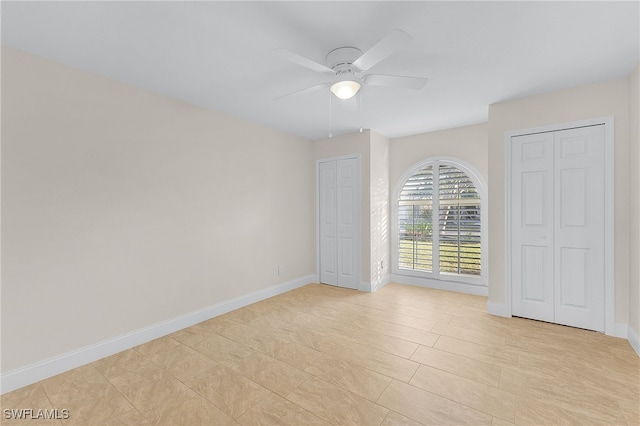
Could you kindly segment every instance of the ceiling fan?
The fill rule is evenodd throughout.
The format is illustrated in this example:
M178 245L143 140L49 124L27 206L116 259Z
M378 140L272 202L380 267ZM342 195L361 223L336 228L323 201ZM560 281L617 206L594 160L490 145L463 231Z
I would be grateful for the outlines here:
M275 49L275 53L284 59L311 70L333 76L330 81L322 83L282 96L277 99L293 96L303 95L328 88L337 97L344 100L352 98L360 89L364 85L380 86L420 90L426 83L427 78L392 75L369 74L365 73L375 65L395 53L412 40L412 36L401 30L395 29L364 53L360 49L353 47L339 47L329 52L325 58L326 66L293 52L283 49Z

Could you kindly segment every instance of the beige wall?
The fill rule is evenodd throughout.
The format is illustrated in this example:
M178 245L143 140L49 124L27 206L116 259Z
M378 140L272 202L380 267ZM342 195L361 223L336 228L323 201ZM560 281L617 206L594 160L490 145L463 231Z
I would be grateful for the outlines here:
M637 340L640 336L640 81L640 65L638 65L629 77L629 143L630 147L629 164L630 191L629 195L630 205L630 244L629 309L629 327ZM635 348L640 351L640 346Z
M192 106L3 47L2 54L2 365L3 373L225 301L315 273L314 164L311 142L221 114ZM278 277L277 267L282 265L284 274Z
M614 80L517 100L490 105L488 129L489 142L488 163L490 216L489 223L489 301L498 305L505 303L505 132L515 130L608 116L615 116L615 299L615 323L626 324L628 319L629 273L629 162L628 78Z
M393 192L403 174L408 171L410 167L423 160L431 157L442 156L454 157L462 160L471 165L479 172L486 182L488 166L487 151L488 130L487 123L479 124L393 139L391 145L390 178L391 192Z

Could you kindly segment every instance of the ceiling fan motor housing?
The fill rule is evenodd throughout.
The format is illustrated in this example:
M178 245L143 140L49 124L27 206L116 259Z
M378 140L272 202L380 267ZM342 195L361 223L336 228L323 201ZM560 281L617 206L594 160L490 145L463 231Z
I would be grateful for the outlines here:
M333 50L326 55L326 63L335 73L338 78L343 78L347 76L354 77L356 73L361 71L352 66L353 62L359 58L363 53L360 49L352 47L341 47Z

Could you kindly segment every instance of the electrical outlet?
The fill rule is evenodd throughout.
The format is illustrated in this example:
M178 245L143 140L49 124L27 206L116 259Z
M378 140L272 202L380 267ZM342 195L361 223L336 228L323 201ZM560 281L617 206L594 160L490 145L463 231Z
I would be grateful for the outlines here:
M283 275L284 271L284 270L283 266L278 266L277 272L278 276L279 276Z

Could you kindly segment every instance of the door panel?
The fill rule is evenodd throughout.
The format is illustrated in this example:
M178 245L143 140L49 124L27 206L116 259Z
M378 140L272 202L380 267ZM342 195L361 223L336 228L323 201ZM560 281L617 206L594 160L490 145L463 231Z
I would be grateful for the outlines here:
M544 227L545 223L545 212L548 207L548 203L546 199L548 192L547 171L536 171L532 172L524 172L521 177L522 181L522 186L520 194L522 197L522 226L539 226Z
M587 226L588 205L587 205L589 181L588 174L588 169L566 169L560 171L560 219L561 227L579 226L580 227Z
M544 246L540 246L522 245L522 269L520 278L522 295L522 300L535 303L539 302L543 304L549 300L550 296L544 285L539 285L546 279L545 272L549 270L546 261L548 258L548 248Z
M512 240L511 244L513 301L512 305L513 315L553 322L554 315L553 258L553 241L551 237L553 229L553 161L551 156L553 152L553 135L545 134L536 134L516 137L512 138L512 190L511 194L512 210Z
M323 283L338 285L337 270L337 202L336 185L337 169L335 161L333 162L323 162L319 164L319 214L320 250L320 281Z
M570 306L574 308L585 308L587 305L587 295L588 291L587 287L588 265L589 250L584 249L568 248L561 248L560 257L560 306Z
M554 249L557 253L556 272L555 322L568 325L600 331L604 331L604 209L604 126L593 126L555 132L556 152L555 168L556 172L555 193L557 206L554 233Z
M338 179L337 186L340 195L339 200L338 213L338 236L339 240L338 249L338 286L357 289L358 285L356 274L356 267L355 260L358 256L356 251L357 245L355 239L357 234L355 224L359 221L356 215L357 211L356 186L357 182L356 177L358 172L357 167L357 162L356 158L337 160Z

